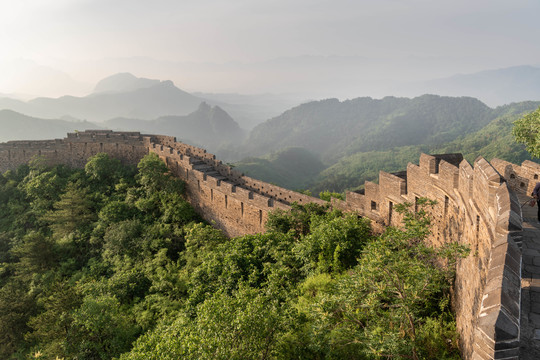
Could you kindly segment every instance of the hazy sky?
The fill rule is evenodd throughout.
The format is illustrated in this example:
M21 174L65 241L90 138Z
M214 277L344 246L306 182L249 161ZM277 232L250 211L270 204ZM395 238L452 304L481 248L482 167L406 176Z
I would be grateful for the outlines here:
M116 72L129 71L139 76L173 80L179 86L189 91L298 92L312 90L318 86L337 96L362 95L378 85L448 76L454 74L526 64L540 66L540 0L320 0L26 0L0 2L0 93L22 92L39 95L59 95L66 92L88 92L99 79Z

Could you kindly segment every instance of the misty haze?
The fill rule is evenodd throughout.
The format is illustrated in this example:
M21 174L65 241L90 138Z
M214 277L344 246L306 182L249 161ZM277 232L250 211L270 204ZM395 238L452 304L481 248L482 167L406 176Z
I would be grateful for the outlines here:
M27 0L0 3L0 359L401 359L540 359L540 305L538 275L540 271L540 192L535 188L540 172L537 131L540 120L540 2L532 0L429 1L425 0L229 0L134 0Z

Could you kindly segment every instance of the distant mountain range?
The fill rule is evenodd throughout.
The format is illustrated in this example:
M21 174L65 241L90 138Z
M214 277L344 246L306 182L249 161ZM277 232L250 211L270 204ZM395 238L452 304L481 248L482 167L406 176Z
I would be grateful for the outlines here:
M0 99L0 110L1 141L20 139L45 139L65 136L66 132L98 127L172 135L185 142L204 147L226 161L246 160L237 163L238 168L255 177L291 188L309 187L315 191L324 188L340 191L364 180L375 178L379 169L391 171L404 168L407 162L415 160L420 151L462 152L470 158L474 155L497 156L514 161L528 158L522 147L515 144L510 134L512 121L524 113L536 109L540 102L522 102L493 108L474 97L429 95L407 98L390 96L380 99L363 97L342 101L335 99L308 102L295 106L285 97L267 94L257 95L189 93L176 87L172 82L137 77L129 73L119 73L97 82L92 94L83 97L37 98L26 102L6 97ZM426 83L436 92L454 92L458 94L477 94L481 99L491 95L493 102L504 99L540 98L540 71L537 67L523 66L451 77ZM270 115L287 106L291 107L277 116ZM242 127L252 129L248 137Z
M58 118L68 115L75 118L99 122L118 117L130 117L144 119L154 119L160 116L169 115L184 115L196 110L199 105L203 100L177 88L171 81L162 81L151 85L143 81L135 82L140 85L144 84L149 86L129 88L136 83L123 84L123 90L120 82L115 79L105 79L99 83L97 89L106 89L106 92L99 92L83 97L64 96L59 98L37 98L26 102L9 99L0 99L0 108L9 109L28 115L44 118Z
M119 73L103 79L97 83L92 94L83 97L65 96L58 98L48 98L42 97L27 101L22 101L8 96L0 97L0 109L9 109L24 114L40 118L59 118L68 117L74 119L83 119L95 122L101 122L120 117L151 120L164 116L177 116L189 114L196 110L203 101L211 105L217 105L232 115L243 129L249 130L269 118L277 115L300 102L297 98L268 94L257 95L189 93L176 87L171 81L162 81L153 79L139 78L129 73Z
M172 136L176 136L178 140L195 145L203 145L207 150L215 152L222 146L233 144L237 146L244 140L244 133L234 119L227 114L224 110L217 106L212 107L204 102L202 102L196 111L184 116L163 116L151 121L138 119L122 118L117 118L106 121L104 124L108 128L116 130L139 131L147 133L164 134Z
M531 66L517 66L502 69L490 70L469 74L462 74L440 79L410 85L410 90L414 92L423 94L428 93L451 96L468 96L477 98L484 102L490 106L498 106L515 102L531 100L536 101L540 100L540 68Z
M108 128L119 130L139 131L143 133L157 133L171 135L187 143L204 147L211 151L218 152L221 147L237 145L243 141L245 133L228 113L220 107L207 104L204 99L190 94L175 87L173 82L139 78L127 73L120 73L101 80L96 86L93 94L83 97L66 96L59 98L39 98L26 102L9 98L0 98L0 109L4 108L1 119L2 129L0 141L19 139L39 139L63 137L70 131L92 128ZM82 121L78 119L95 119L95 122Z
M72 132L76 130L95 129L103 128L102 126L85 121L80 121L76 122L56 119L43 119L31 117L9 110L0 110L0 142L4 142L12 140L40 140L60 138L64 138L68 132Z
M114 93L129 92L141 89L148 88L155 86L160 84L160 80L151 79L143 78L139 78L130 73L119 73L103 79L97 83L94 89L94 94L103 93Z

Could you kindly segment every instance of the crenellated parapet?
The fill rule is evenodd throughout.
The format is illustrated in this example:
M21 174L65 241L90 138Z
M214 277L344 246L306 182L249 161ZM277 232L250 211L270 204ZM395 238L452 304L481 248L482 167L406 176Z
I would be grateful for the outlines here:
M418 198L425 197L438 201L432 211L433 227L428 241L435 246L450 242L456 242L467 245L471 250L467 257L458 261L453 300L463 356L468 359L516 358L519 339L521 253L516 243L521 237L521 209L515 191L530 192L540 173L540 166L528 161L519 166L495 159L491 164L479 157L472 166L459 154L430 155L422 154L418 164L408 164L406 171L392 174L380 171L378 183L366 182L363 191L347 193L345 201L333 201L333 206L371 219L375 228L401 224L401 217L394 209L397 204L407 202L415 206ZM118 132L95 130L68 134L66 138L47 141L16 141L0 144L0 172L12 169L38 156L52 164L66 164L81 168L90 157L100 152L105 152L127 164L135 164L146 154L155 153L166 163L172 174L185 181L187 199L203 217L230 236L235 236L263 232L268 213L276 209L288 210L293 202L301 204L312 202L324 204L322 200L292 191L246 176L222 162L204 149L179 142L174 137L159 135L146 135L135 132Z
M453 300L464 358L486 359L501 358L517 358L519 349L521 272L521 252L517 244L521 237L521 208L517 197L505 180L493 166L481 157L476 160L473 167L458 154L431 155L421 154L419 165L409 164L406 172L390 174L380 171L379 184L367 182L362 192L348 192L344 202L335 201L334 205L345 210L354 211L373 220L382 227L390 225L399 226L402 220L394 210L396 204L407 202L416 207L417 199L424 197L438 201L431 212L433 221L431 234L428 240L434 247L451 241L466 245L471 249L469 256L458 261ZM534 163L527 163L525 168L516 172L516 179L535 176L530 171ZM507 168L512 164L504 163Z
M137 164L142 157L150 152L156 153L167 165L172 173L185 181L188 199L200 214L230 236L234 236L262 232L269 212L276 209L289 209L293 201L302 204L311 202L326 203L319 199L289 190L248 177L225 164L204 149L179 142L173 137L161 135L145 135L138 132L116 132L105 130L88 130L84 132L70 133L66 138L47 141L16 141L0 144L0 171L3 172L17 167L39 157L50 164L65 164L75 167L83 167L89 158L101 152L105 152L127 164Z
M149 151L155 153L164 161L174 174L186 182L187 196L191 203L200 214L230 236L235 236L263 232L269 211L277 209L288 210L292 202L303 203L315 202L323 204L324 201L254 179L248 177L217 160L215 156L202 149L185 144L176 142L174 138L154 135L150 136Z

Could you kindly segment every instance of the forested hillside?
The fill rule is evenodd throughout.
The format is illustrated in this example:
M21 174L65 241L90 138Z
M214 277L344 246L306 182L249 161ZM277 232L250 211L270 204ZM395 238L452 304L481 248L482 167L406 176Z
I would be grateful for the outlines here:
M302 105L257 127L246 142L255 149L255 143L261 143L264 149L273 149L293 143L310 150L312 155L322 160L326 168L317 174L304 172L303 167L298 167L294 175L284 180L270 177L266 174L279 173L280 169L287 166L276 154L265 155L260 161L252 158L235 163L238 169L247 172L253 177L268 181L274 181L279 185L296 189L310 189L315 195L324 190L340 191L362 187L365 180L376 181L380 170L389 172L404 170L409 162L416 163L422 152L434 154L460 152L471 163L480 155L489 160L495 157L517 163L531 158L524 147L516 143L511 135L513 122L526 113L534 110L540 106L540 102L525 102L507 105L492 109L472 98L451 98L427 95L414 99L387 98L380 100L362 98L340 103L336 99ZM279 160L264 162L267 167L264 172L253 164L275 158Z
M304 148L299 148L291 147L271 154L267 157L263 158L249 157L235 164L246 175L259 179L263 179L267 182L277 184L288 189L298 190L307 188L313 183L313 179L326 167L319 158Z
M291 212L278 211L268 216L267 233L228 239L219 231L201 221L182 195L183 183L169 174L165 166L155 154L143 158L137 168L125 167L105 154L99 154L89 160L84 169L72 169L64 166L46 167L38 160L0 176L0 358L6 359L264 359L376 359L382 356L448 359L458 357L455 323L448 306L455 259L466 250L452 245L436 250L426 247L421 240L427 235L429 223L420 201L417 213L395 207L406 214L402 229L390 228L380 236L373 235L367 220L318 205L294 206Z
M368 98L359 98L341 102L336 99L307 103L294 108L254 128L246 142L246 150L256 155L260 155L290 146L303 147L320 155L323 161L327 163L335 161L341 157L364 151L382 150L398 146L439 143L452 140L458 136L480 129L490 121L490 108L474 98L455 98L425 95L413 99L389 97L380 100Z

